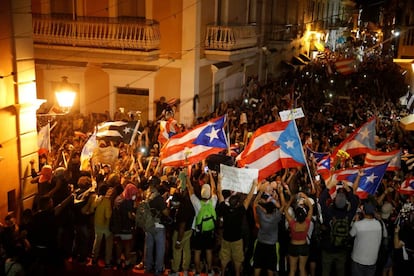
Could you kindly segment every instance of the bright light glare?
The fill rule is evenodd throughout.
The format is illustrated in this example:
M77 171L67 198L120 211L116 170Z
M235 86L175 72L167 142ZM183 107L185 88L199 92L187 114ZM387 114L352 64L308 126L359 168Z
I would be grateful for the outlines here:
M75 92L71 91L60 91L55 93L59 106L63 108L71 108L73 105L75 98L76 95Z
M73 90L72 86L69 83L66 76L62 76L62 82L60 85L59 89L55 93L57 100L58 103L60 107L66 110L69 110L73 106L76 95L76 94Z

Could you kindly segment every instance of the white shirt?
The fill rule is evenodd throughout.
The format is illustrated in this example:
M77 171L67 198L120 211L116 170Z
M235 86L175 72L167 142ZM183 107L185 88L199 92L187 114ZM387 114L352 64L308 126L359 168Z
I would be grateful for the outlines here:
M360 221L356 221L353 225L350 231L350 235L355 238L352 252L351 256L352 260L359 264L366 265L373 265L376 263L381 242L383 233L381 225L379 221L373 218L371 219L366 218ZM386 231L385 227L383 231Z

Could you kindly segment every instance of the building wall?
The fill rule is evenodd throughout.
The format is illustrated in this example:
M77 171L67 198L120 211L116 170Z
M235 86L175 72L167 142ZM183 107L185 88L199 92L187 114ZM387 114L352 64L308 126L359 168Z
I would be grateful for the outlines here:
M116 93L116 89L109 87L109 78L108 74L104 71L97 65L90 64L87 67L84 74L85 84L85 93L84 104L87 108L88 112L105 113L105 111L109 111L110 94Z
M200 26L202 26L200 32L200 48L199 46L200 54L200 58L204 58L204 42L206 35L206 29L207 25L211 24L215 24L217 19L215 17L215 8L211 8L215 6L215 0L204 0L206 1L201 1L201 7Z
M35 113L38 106L36 98L33 50L33 43L31 33L31 5L30 0L8 0L1 3L0 29L3 39L0 40L0 76L4 77L0 79L0 119L2 130L0 134L0 222L10 212L14 212L18 218L20 211L30 205L30 199L33 192L33 187L26 188L25 184L30 179L29 160L37 157L37 142L36 119Z
M212 73L210 64L205 66L200 67L200 74L202 77L200 78L198 99L196 103L196 116L205 116L211 113L213 110L212 102L214 98L213 97L213 89L214 87L212 81Z
M228 14L227 19L228 17L228 23L233 24L231 25L246 24L247 22L247 17L246 19L247 11L247 5L248 1L246 0L228 0L228 5L232 8L228 9Z
M85 11L84 16L101 17L107 17L109 14L109 8L107 7L111 4L106 0L107 1L101 0L85 0L84 3L84 7ZM82 4L83 1L77 1L81 4Z
M184 7L181 0L153 0L153 16L154 20L159 22L160 26L161 39L160 46L160 57L165 58L180 59L183 53L182 50L182 43L181 39L182 35L182 16Z

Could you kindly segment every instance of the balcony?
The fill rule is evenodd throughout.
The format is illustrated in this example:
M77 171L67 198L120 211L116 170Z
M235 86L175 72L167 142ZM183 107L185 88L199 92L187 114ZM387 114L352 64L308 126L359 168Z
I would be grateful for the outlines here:
M80 20L60 19L49 17L42 17L33 15L33 37L35 46L47 45L57 47L90 48L115 51L126 50L137 52L143 52L147 55L151 55L151 52L158 51L160 46L160 34L159 25L155 23L151 24L147 24L144 22L135 22L131 21L123 22L111 22L106 18L83 18Z
M253 56L257 53L257 40L256 27L251 25L239 26L225 26L209 25L206 30L205 49L205 54L208 59L222 61L234 61Z

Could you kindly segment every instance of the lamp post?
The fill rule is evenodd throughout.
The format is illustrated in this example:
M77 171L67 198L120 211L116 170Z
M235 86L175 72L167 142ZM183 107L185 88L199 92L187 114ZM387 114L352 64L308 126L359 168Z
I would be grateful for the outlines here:
M58 88L55 93L58 104L61 109L66 113L68 113L72 107L75 99L76 93L73 89L72 85L68 82L68 78L67 76L63 76L62 78L62 82L59 84Z

